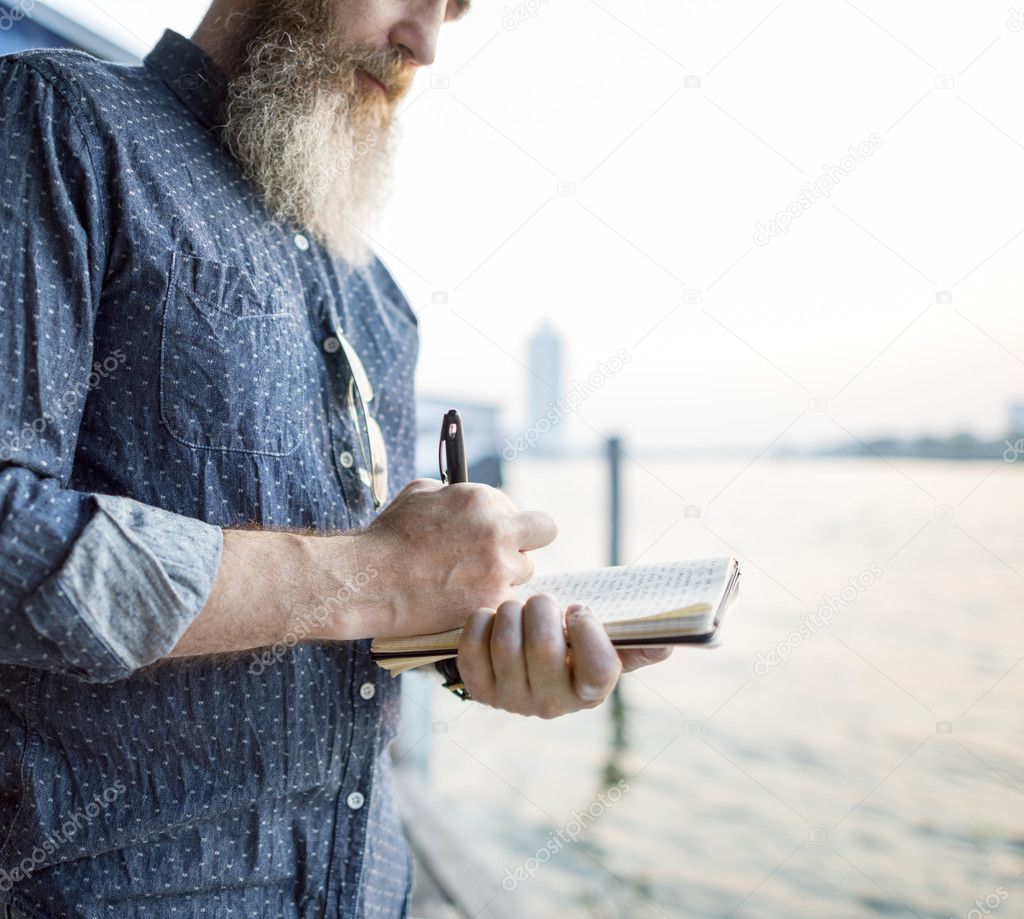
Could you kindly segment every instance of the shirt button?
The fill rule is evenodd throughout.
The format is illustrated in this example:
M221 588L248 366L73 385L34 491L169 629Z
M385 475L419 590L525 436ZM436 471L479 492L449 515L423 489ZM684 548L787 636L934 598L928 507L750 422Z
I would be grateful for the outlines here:
M308 251L310 247L309 239L302 233L297 233L294 237L294 242L297 248L301 251Z
M348 469L354 465L354 458L351 452L347 451L342 451L339 456L339 461L343 468Z
M322 348L329 353L336 353L340 348L340 342L335 336L331 336L324 340Z
M374 683L366 682L360 686L360 695L364 700L368 700L374 697L376 689Z
M357 810L363 806L365 800L363 794L357 791L355 791L348 795L346 801L350 809Z

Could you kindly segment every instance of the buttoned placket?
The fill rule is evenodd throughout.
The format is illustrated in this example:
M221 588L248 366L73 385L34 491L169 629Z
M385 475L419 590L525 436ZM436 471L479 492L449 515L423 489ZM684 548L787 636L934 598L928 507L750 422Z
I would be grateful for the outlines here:
M344 493L350 526L358 526L372 504L366 492L365 483L366 472L358 463L357 433L348 415L341 369L344 363L343 346L339 336L344 327L330 295L316 282L321 294L317 318L324 336L319 344L324 352L330 379L330 390L333 401L329 424L331 464L335 470ZM308 258L316 254L315 243L299 231L292 236L292 245ZM345 291L338 289L344 310Z
M346 837L351 848L365 848L369 817L367 804L372 791L372 772L380 747L379 701L376 682L380 671L370 656L367 641L364 651L355 655L349 675L349 685L356 688L351 697L351 720L354 742L357 736L361 743L352 745L342 777L342 784L335 802L334 838ZM347 440L351 428L343 400L344 386L340 385L339 367L330 366L332 374L332 392L338 396L337 412L332 414L330 429L333 453L349 508L350 520L355 523L355 511L372 505L359 477L359 468L352 445ZM338 901L342 915L348 915L355 908L361 884L361 868L354 877L349 877L350 865L337 863L333 856L325 876L323 889L316 901L317 912L322 916L329 914L329 904ZM325 291L321 301L320 319L328 328L321 345L327 361L340 361L343 346L336 332L343 330L343 324L332 299ZM304 234L298 233L293 238L295 249L306 254L312 254L314 245ZM349 314L345 290L339 288L342 314Z
M373 503L368 494L371 473L361 465L358 458L362 453L357 444L359 433L355 428L355 424L348 411L346 387L340 384L342 380L341 367L348 362L351 373L351 362L347 361L344 355L346 344L351 348L351 343L341 341L345 334L342 322L332 302L325 300L327 320L330 324L330 332L321 344L328 357L332 374L333 390L336 394L338 412L345 434L333 447L333 457L348 502L353 510L360 512L368 510ZM342 304L345 308L345 292L341 291Z
M349 673L350 685L360 687L351 696L352 743L342 776L342 784L336 799L334 828L336 853L339 838L347 838L350 851L365 849L369 824L370 799L373 792L373 769L381 752L381 730L377 681L381 672L369 653L369 641L364 641L352 658ZM324 885L323 915L329 914L328 904L336 904L339 915L355 915L362 884L362 860L357 864L347 861L339 863L335 856L329 866Z
M365 741L358 752L353 753L353 768L343 790L345 804L351 815L349 838L353 846L365 846L369 817L367 804L372 793L372 777L377 758L382 752L379 711L380 700L378 696L376 682L382 672L369 653L368 641L360 654L355 655L353 667L353 686L362 678L359 690L359 700L353 700L355 713L353 723ZM346 875L341 892L342 901L339 905L341 915L355 914L358 894L362 886L361 878L362 868L361 863L353 876Z

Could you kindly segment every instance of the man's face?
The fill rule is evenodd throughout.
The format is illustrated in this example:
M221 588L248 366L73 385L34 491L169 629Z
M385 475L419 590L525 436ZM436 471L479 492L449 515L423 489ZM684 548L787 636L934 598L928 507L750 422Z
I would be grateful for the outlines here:
M463 15L468 0L252 0L240 15L229 20L224 59L229 78L223 137L249 180L257 187L275 218L309 231L333 254L357 265L369 259L366 234L375 221L388 192L395 106L409 89L416 67L432 64L440 25Z

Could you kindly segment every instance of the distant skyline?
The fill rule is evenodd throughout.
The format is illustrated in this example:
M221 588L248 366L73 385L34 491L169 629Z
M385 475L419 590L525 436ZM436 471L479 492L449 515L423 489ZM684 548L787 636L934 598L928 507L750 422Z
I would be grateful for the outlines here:
M528 343L527 402L527 417L534 419L545 418L558 401L565 398L567 389L564 373L563 338L546 318L534 331ZM538 448L548 451L556 451L565 445L565 427L559 423L552 426L538 442Z
M693 447L827 444L843 439L971 432L987 438L1003 434L1010 404L1024 401L1024 315L1019 265L1024 254L1024 114L1015 88L1024 84L1024 32L1005 4L882 3L736 2L725 17L712 5L540 0L536 3L478 4L464 23L445 29L436 66L420 75L403 109L396 191L378 235L378 249L419 313L423 340L419 379L422 390L502 404L509 428L525 427L527 341L546 315L565 336L565 378L579 380L623 346L633 360L565 423L578 443L619 431L635 443ZM126 22L136 50L144 50L167 24L188 34L206 3L152 12L126 0L58 0L98 28Z

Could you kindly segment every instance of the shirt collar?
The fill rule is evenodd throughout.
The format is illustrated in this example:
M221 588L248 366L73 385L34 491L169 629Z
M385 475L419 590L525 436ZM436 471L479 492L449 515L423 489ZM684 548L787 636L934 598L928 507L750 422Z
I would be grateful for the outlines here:
M210 56L191 40L168 28L157 44L143 60L143 64L162 78L170 89L193 113L207 128L216 129L222 125L221 115L227 86L227 77Z

